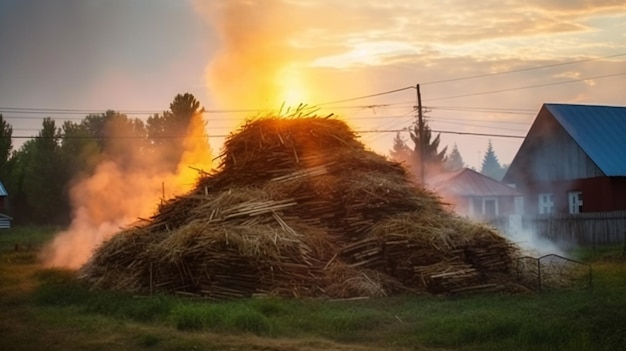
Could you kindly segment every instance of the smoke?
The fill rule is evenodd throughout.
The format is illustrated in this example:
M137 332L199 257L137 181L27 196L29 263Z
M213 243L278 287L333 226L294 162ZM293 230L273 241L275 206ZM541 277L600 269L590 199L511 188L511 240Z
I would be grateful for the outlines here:
M68 229L59 233L50 245L43 250L42 257L44 264L49 267L79 268L90 258L95 248L125 227L142 218L148 218L156 209L162 198L186 192L192 187L198 175L198 169L211 170L211 160L201 115L193 115L183 142L184 150L176 172L163 171L161 164L163 155L157 151L149 153L137 145L138 141L125 141L134 144L125 146L122 156L117 157L113 154L105 155L105 159L98 164L91 176L76 181L70 192L73 211L72 221ZM114 135L122 131L110 131Z
M513 220L509 224L508 228L504 232L507 238L509 239L520 247L523 255L534 257L539 257L550 254L555 254L566 257L567 255L563 246L567 246L566 242L560 245L549 239L541 236L533 230L528 228L524 228L521 224L521 220L517 221Z
M305 26L296 22L293 7L281 1L261 1L230 0L226 1L195 2L198 12L207 18L215 30L220 41L220 48L207 68L207 81L212 97L221 107L233 109L245 108L270 110L280 108L284 103L288 106L296 106L301 103L306 103L310 97L306 88L309 84L306 71L302 61L302 51L295 48L292 44L294 35Z

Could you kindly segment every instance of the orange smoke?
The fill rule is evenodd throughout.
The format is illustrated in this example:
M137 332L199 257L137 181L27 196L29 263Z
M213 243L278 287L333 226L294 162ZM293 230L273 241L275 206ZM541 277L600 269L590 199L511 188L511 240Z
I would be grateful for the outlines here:
M98 164L93 175L76 183L71 189L70 193L73 209L73 219L68 229L58 234L53 241L43 252L42 256L45 266L52 267L78 268L88 260L97 246L125 227L141 218L148 218L156 209L162 197L168 198L175 194L183 193L191 189L199 175L198 170L211 170L211 158L206 137L202 116L198 114L192 117L184 140L184 151L176 172L165 172L158 166L162 158L158 152L150 155L124 155L133 161L130 165L108 159ZM141 152L141 147L127 148L127 152Z
M207 81L211 91L211 95L222 108L237 109L243 108L268 110L277 109L283 106L295 106L310 101L310 92L307 88L308 77L297 51L290 43L291 36L295 32L298 26L290 15L288 5L278 1L258 1L230 0L228 1L196 1L197 10L209 19L216 31L220 40L220 48L207 69Z

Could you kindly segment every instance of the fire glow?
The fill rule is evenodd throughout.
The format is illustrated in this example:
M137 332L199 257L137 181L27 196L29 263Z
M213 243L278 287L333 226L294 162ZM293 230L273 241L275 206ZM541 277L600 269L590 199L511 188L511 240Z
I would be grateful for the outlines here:
M276 1L258 2L235 0L229 1L195 2L197 11L209 21L214 28L221 45L207 69L207 83L211 91L211 96L221 108L235 109L240 108L260 110L276 110L281 106L294 107L311 101L311 92L306 88L310 86L306 68L297 49L290 45L291 36L300 25L290 19L286 5Z
M205 136L203 119L199 113L191 118L183 143L185 148L178 166L175 172L160 171L150 166L160 163L162 155L157 152L149 157L145 154L128 156L134 160L131 167L121 165L111 160L105 160L98 164L93 175L87 178L77 181L70 191L73 210L72 222L67 230L60 232L49 246L44 249L42 256L45 265L49 267L62 267L74 269L78 268L88 260L96 247L126 226L142 218L146 218L152 214L163 196L185 193L194 186L199 170L211 170L210 150L207 150L206 142L202 143L202 136ZM140 147L128 149L129 153L140 152ZM120 133L124 131L112 131Z
M257 2L233 0L209 2L195 1L196 10L203 16L207 17L220 39L220 47L207 67L206 78L212 100L223 109L253 109L259 111L269 111L298 106L312 99L308 71L298 59L296 49L289 45L289 37L298 24L293 23L286 14L284 5L277 2ZM197 169L210 170L212 157L199 140L205 131L201 116L197 116L191 121L185 140L185 150L176 171L172 173L150 172L149 163L159 163L159 154L149 159L134 158L140 163L135 168L126 169L111 161L102 162L91 177L77 181L70 191L73 209L73 221L68 229L60 233L43 253L46 266L57 267L78 268L88 260L96 247L125 227L141 218L146 218L153 214L162 198L184 193L193 187L198 176ZM232 117L227 128L233 130L241 121L241 117Z

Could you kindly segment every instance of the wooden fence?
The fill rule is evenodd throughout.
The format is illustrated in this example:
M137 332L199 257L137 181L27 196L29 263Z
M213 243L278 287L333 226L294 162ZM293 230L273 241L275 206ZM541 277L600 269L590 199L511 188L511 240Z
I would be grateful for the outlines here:
M582 245L610 244L623 243L626 236L626 211L617 211L613 212L593 213L584 213L569 215L562 215L527 217L522 217L522 227L526 230L532 231L538 235L549 239L555 242L565 242L574 243Z

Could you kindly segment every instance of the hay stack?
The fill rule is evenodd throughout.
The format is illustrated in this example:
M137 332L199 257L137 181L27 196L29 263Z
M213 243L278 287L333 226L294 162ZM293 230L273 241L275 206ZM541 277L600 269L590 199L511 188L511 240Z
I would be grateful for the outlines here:
M99 247L90 261L81 269L82 277L96 288L116 289L142 293L160 291L221 299L267 294L282 296L325 296L335 298L378 296L410 292L448 293L492 289L507 289L513 282L511 271L516 249L492 229L457 217L444 209L436 195L414 185L403 166L365 149L348 126L339 120L314 116L289 119L272 117L252 120L226 140L218 172L201 176L194 191L165 202L146 225L123 231Z

